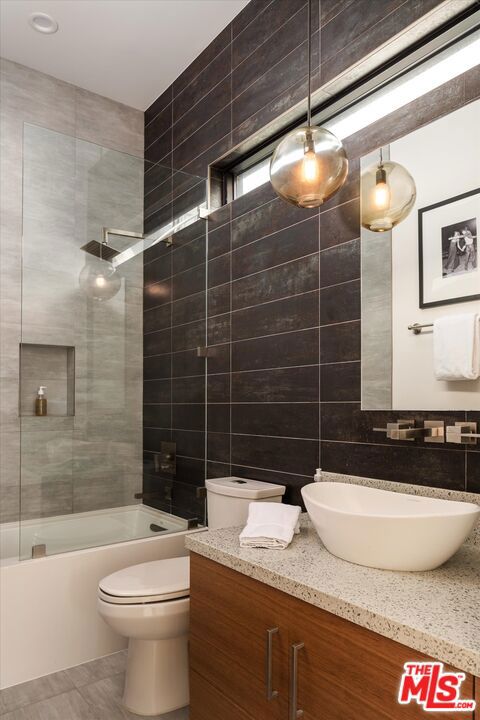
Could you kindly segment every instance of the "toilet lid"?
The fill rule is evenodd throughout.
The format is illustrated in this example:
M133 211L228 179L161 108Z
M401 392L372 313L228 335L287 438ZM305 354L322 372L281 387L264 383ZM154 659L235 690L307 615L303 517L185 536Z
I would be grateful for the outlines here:
M100 596L110 598L110 602L133 602L138 599L143 602L156 600L160 601L184 597L189 595L190 580L189 575L190 562L188 557L173 558L149 562L131 566L116 572L104 578L99 584Z

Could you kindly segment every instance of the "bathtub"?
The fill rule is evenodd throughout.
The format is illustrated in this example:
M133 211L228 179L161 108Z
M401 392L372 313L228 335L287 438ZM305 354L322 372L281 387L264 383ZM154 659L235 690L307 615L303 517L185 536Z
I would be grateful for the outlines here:
M66 552L156 536L170 532L176 532L188 529L187 521L183 519L141 504L25 521L18 523L7 523L0 526L0 564L7 564L31 558L34 546L45 545L46 556ZM163 528L159 531L151 530L152 525Z
M123 649L127 641L113 633L97 614L96 604L98 583L101 578L115 571L136 563L186 555L185 535L200 529L188 530L186 521L142 505L22 522L20 533L18 524L9 523L0 527L0 549L3 556L0 565L0 689L71 667ZM23 557L31 557L32 545L45 544L47 555L39 558L19 560L20 541ZM149 529L152 523L166 529L158 533ZM86 547L94 542L98 547Z

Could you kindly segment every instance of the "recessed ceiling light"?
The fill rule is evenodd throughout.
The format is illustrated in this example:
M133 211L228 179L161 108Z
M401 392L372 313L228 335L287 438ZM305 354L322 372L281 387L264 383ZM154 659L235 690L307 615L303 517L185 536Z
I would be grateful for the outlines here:
M29 22L30 26L35 30L41 33L48 34L52 34L57 32L59 26L56 20L49 15L44 13L39 12L35 12L30 15Z

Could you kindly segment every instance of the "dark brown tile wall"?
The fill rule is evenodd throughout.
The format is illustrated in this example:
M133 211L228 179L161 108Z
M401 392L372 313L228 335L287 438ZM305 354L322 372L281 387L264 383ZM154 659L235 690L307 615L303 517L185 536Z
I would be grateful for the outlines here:
M266 184L176 236L173 249L153 248L145 257L145 478L144 491L156 493L158 506L192 516L202 512L195 491L205 477L232 474L285 483L290 501L300 502L300 486L310 481L316 468L449 488L480 490L480 452L449 445L431 449L420 442L390 443L371 429L396 417L397 413L360 411L360 293L359 156L475 99L480 85L478 71L468 72L346 141L351 171L346 184L320 211L302 211L281 201ZM145 227L148 233L204 198L208 164L305 97L305 0L253 0L146 112ZM433 8L440 0L387 0L381 3L358 0L324 0L322 4L322 75L332 78ZM178 465L175 482L161 476L155 461L161 440L177 441ZM205 344L206 335L210 349L205 389L204 360L196 355L196 346ZM418 419L436 414L414 412ZM313 19L318 36L318 16Z
M144 492L149 494L146 502L169 512L190 518L197 517L203 521L203 508L196 496L197 487L203 484L205 473L205 360L197 357L196 347L205 344L206 324L206 234L204 221L200 221L175 235L175 244L171 249L155 246L145 254L144 275L145 290L144 313ZM174 480L160 471L158 455L162 441L174 441L177 446L177 471Z

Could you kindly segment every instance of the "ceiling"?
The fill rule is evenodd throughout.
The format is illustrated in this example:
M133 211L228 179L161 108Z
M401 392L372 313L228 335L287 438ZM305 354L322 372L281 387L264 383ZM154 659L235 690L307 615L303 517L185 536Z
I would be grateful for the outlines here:
M0 54L6 58L144 111L176 78L235 16L247 4L249 0L0 0ZM27 23L32 12L42 12L51 15L59 24L58 32L50 35L38 33Z

